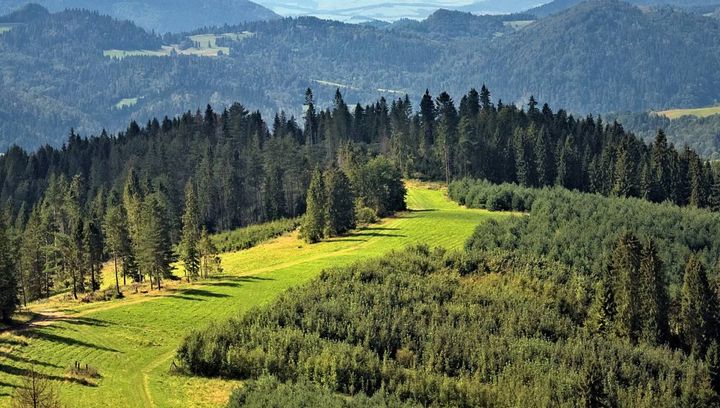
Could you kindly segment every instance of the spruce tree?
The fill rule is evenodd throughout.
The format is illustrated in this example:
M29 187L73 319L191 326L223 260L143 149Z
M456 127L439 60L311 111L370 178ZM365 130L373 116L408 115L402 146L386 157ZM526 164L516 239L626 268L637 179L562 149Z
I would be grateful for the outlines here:
M17 291L18 287L15 270L14 259L11 250L11 245L6 222L3 215L0 215L0 320L5 323L10 323L14 312L19 304L18 294Z
M326 217L327 197L323 174L318 167L314 172L307 193L307 209L301 229L301 235L307 242L312 243L318 242L323 238L327 221Z
M44 232L42 226L39 208L36 207L31 213L22 236L20 252L20 272L21 284L23 288L24 300L25 305L29 301L39 299L50 294L44 291L44 251L43 247L45 244L43 237Z
M720 397L720 348L718 345L717 338L710 343L707 351L705 360L709 372L711 383L712 388Z
M555 182L554 165L552 155L552 150L550 144L550 136L547 127L543 126L540 131L536 135L533 146L537 180L537 185L541 187L551 185Z
M440 159L443 164L446 184L449 184L453 177L455 166L455 148L457 144L458 118L458 114L453 101L448 93L444 92L437 98L437 116L436 139L436 145L439 149Z
M342 170L334 167L326 171L325 175L326 193L327 202L326 209L324 235L330 237L341 235L355 227L355 201L349 178L345 174Z
M692 255L686 265L680 301L681 305L679 319L681 331L681 337L686 348L695 352L700 355L704 354L715 334L714 321L717 315L714 309L714 298L706 274L706 268L697 255Z
M106 243L108 251L112 257L116 284L116 292L118 296L121 295L119 280L118 262L126 257L131 250L130 243L130 239L127 224L127 218L124 211L124 207L115 202L107 210L104 220L104 228L106 235Z
M652 144L651 159L651 171L653 174L654 183L657 187L657 194L654 201L661 202L671 197L672 188L672 177L671 160L666 136L663 130L658 130L654 143Z
M160 291L162 279L171 276L173 258L171 244L169 236L168 225L163 201L159 196L157 192L147 197L143 205L141 213L142 226L140 232L140 238L138 256L138 263L140 267L141 273L147 273L151 278L151 284L154 277L156 288Z
M218 253L218 250L213 241L208 233L207 229L203 227L199 237L198 248L201 261L200 264L200 270L201 276L208 278L213 271L213 264L218 267L214 269L220 269Z
M200 237L200 217L194 185L191 178L187 183L185 189L185 207L182 219L182 236L180 244L180 257L183 263L187 280L189 282L199 276L200 270L200 263L198 251L198 244Z
M593 301L588 311L588 315L586 323L586 328L590 334L597 335L606 335L612 332L616 311L614 296L611 284L604 278L598 282Z
M616 305L615 333L620 337L635 342L638 336L641 324L637 301L638 297L638 287L641 252L641 245L637 238L630 233L626 232L621 235L612 256L611 265L612 279L614 283L613 291Z
M643 245L641 255L637 302L639 306L641 328L640 335L641 339L653 345L663 343L668 336L667 315L667 298L665 285L663 277L663 266L658 254L658 249L653 240L647 240Z

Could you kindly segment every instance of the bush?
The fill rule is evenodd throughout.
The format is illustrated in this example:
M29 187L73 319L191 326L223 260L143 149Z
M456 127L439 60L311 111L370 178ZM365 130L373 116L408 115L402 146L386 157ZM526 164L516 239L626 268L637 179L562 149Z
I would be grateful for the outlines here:
M301 221L298 217L293 219L283 219L257 225L250 226L214 235L212 239L219 252L234 252L248 249L289 232L293 231L299 227Z
M378 217L375 211L368 207L361 207L356 210L356 220L358 225L367 225L372 224L378 222Z

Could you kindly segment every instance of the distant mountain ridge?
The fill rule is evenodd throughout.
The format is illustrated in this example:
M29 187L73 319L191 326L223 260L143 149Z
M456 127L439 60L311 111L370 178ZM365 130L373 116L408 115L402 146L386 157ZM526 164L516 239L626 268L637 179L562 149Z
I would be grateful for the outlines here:
M689 9L693 9L701 7L716 6L720 9L720 0L626 0L629 4L643 6L674 6ZM587 0L555 0L528 10L527 13L542 17L557 13L564 11L581 3Z
M0 0L0 15L11 13L30 3L36 3L53 12L61 11L67 9L85 9L102 13L123 20L129 20L148 30L153 30L159 33L172 32L185 32L208 26L221 26L227 24L236 24L252 21L276 19L281 17L269 9L247 0L148 0L142 1L122 0Z
M168 45L194 46L187 35L158 36L145 32L129 22L114 22L96 13L69 11L17 26L0 36L0 100L14 101L0 105L0 150L15 142L31 149L41 143L61 144L72 126L82 134L97 133L104 127L113 132L133 119L143 122L161 114L205 107L208 102L219 109L236 101L264 113L283 110L299 119L306 88L313 88L318 108L331 107L336 88L340 88L349 104L366 103L384 96L389 103L407 93L416 105L422 95L412 93L427 87L434 96L445 90L456 96L485 83L494 93L493 98L508 104L525 104L530 96L579 114L707 106L717 103L720 86L720 44L711 39L720 37L720 20L666 7L643 9L615 0L593 0L532 23L530 15L482 16L441 9L422 22L406 20L390 24L349 24L310 17L289 18L207 29L195 36L207 46L212 42L227 51L216 57L175 55L110 59L103 50L155 50Z

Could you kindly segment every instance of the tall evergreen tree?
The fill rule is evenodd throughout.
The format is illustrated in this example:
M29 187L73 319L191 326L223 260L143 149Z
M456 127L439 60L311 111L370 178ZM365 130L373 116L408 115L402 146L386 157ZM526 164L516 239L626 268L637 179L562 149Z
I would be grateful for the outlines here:
M697 256L693 254L687 262L680 298L680 313L679 320L682 340L687 350L692 350L701 355L704 354L715 334L715 320L717 315L714 305L713 295L707 278L705 266Z
M140 241L138 245L138 262L141 272L150 275L152 285L153 281L159 291L162 287L161 283L164 278L171 276L173 257L164 204L158 193L155 193L148 196L143 203L141 215L142 224L140 234Z
M318 140L318 120L316 112L312 90L308 88L305 95L305 114L304 121L305 143L309 145L317 144Z
M17 289L18 289L13 255L7 226L4 216L0 215L0 320L5 323L9 323L16 308L19 304Z
M185 190L185 207L182 219L182 237L180 245L180 257L183 263L186 275L187 281L197 278L200 272L200 262L198 250L198 244L200 237L200 217L194 185L191 178L186 185Z
M611 284L604 278L598 282L593 301L588 311L588 317L586 323L586 327L592 335L606 335L612 332L616 311L614 296Z
M345 174L342 170L334 167L326 171L325 175L326 195L326 209L324 235L327 237L332 237L340 235L350 230L355 227L355 201L349 178Z
M327 221L326 216L327 199L324 178L322 171L318 168L314 172L308 189L307 198L307 208L303 223L301 227L301 235L307 242L312 243L318 242L323 238Z
M44 257L44 248L45 243L43 239L44 232L42 226L39 208L35 208L31 213L22 236L22 243L20 249L20 278L23 291L23 299L24 303L44 297L49 297L49 293L45 290L44 267L45 262Z
M615 332L619 337L627 339L634 343L637 339L640 331L641 319L637 302L638 298L638 290L639 272L641 260L641 245L637 238L630 233L624 232L621 236L614 250L611 261L611 271L614 284L613 290L616 308Z
M436 139L444 169L445 180L448 185L454 174L455 147L457 143L458 114L453 101L448 93L442 92L437 99L437 130Z
M666 339L668 334L667 315L667 301L666 290L663 275L663 266L658 254L658 249L653 240L647 240L642 247L639 275L637 304L640 310L640 321L641 325L640 338L653 345L663 343Z
M118 261L126 258L132 250L130 243L130 239L127 224L127 218L125 214L124 207L118 203L113 203L107 210L104 220L104 229L106 233L106 243L108 251L112 257L116 284L116 294L121 295L119 282Z

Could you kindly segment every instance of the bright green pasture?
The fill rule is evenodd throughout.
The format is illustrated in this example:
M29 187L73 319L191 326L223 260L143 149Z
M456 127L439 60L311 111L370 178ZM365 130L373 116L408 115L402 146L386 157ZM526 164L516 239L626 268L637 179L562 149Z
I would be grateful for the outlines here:
M265 304L290 287L307 283L325 269L383 255L389 251L420 243L459 249L479 223L491 216L507 216L462 208L447 199L444 192L424 185L411 184L408 197L409 211L344 237L309 246L299 240L295 232L249 250L223 255L224 276L190 286L180 286L174 290L131 296L122 300L86 305L73 304L33 305L33 309L59 318L24 332L0 335L0 406L8 405L15 386L20 383L23 371L33 366L58 384L63 401L70 407L216 407L225 404L230 390L236 383L215 379L192 378L171 373L176 348L186 333L215 321L238 315L253 307ZM69 378L66 369L76 361L96 367L102 377L88 381Z
M720 114L720 106L712 106L710 107L697 108L685 109L675 109L657 112L658 115L665 116L671 119L677 119L684 116L693 116L702 118L714 115Z

